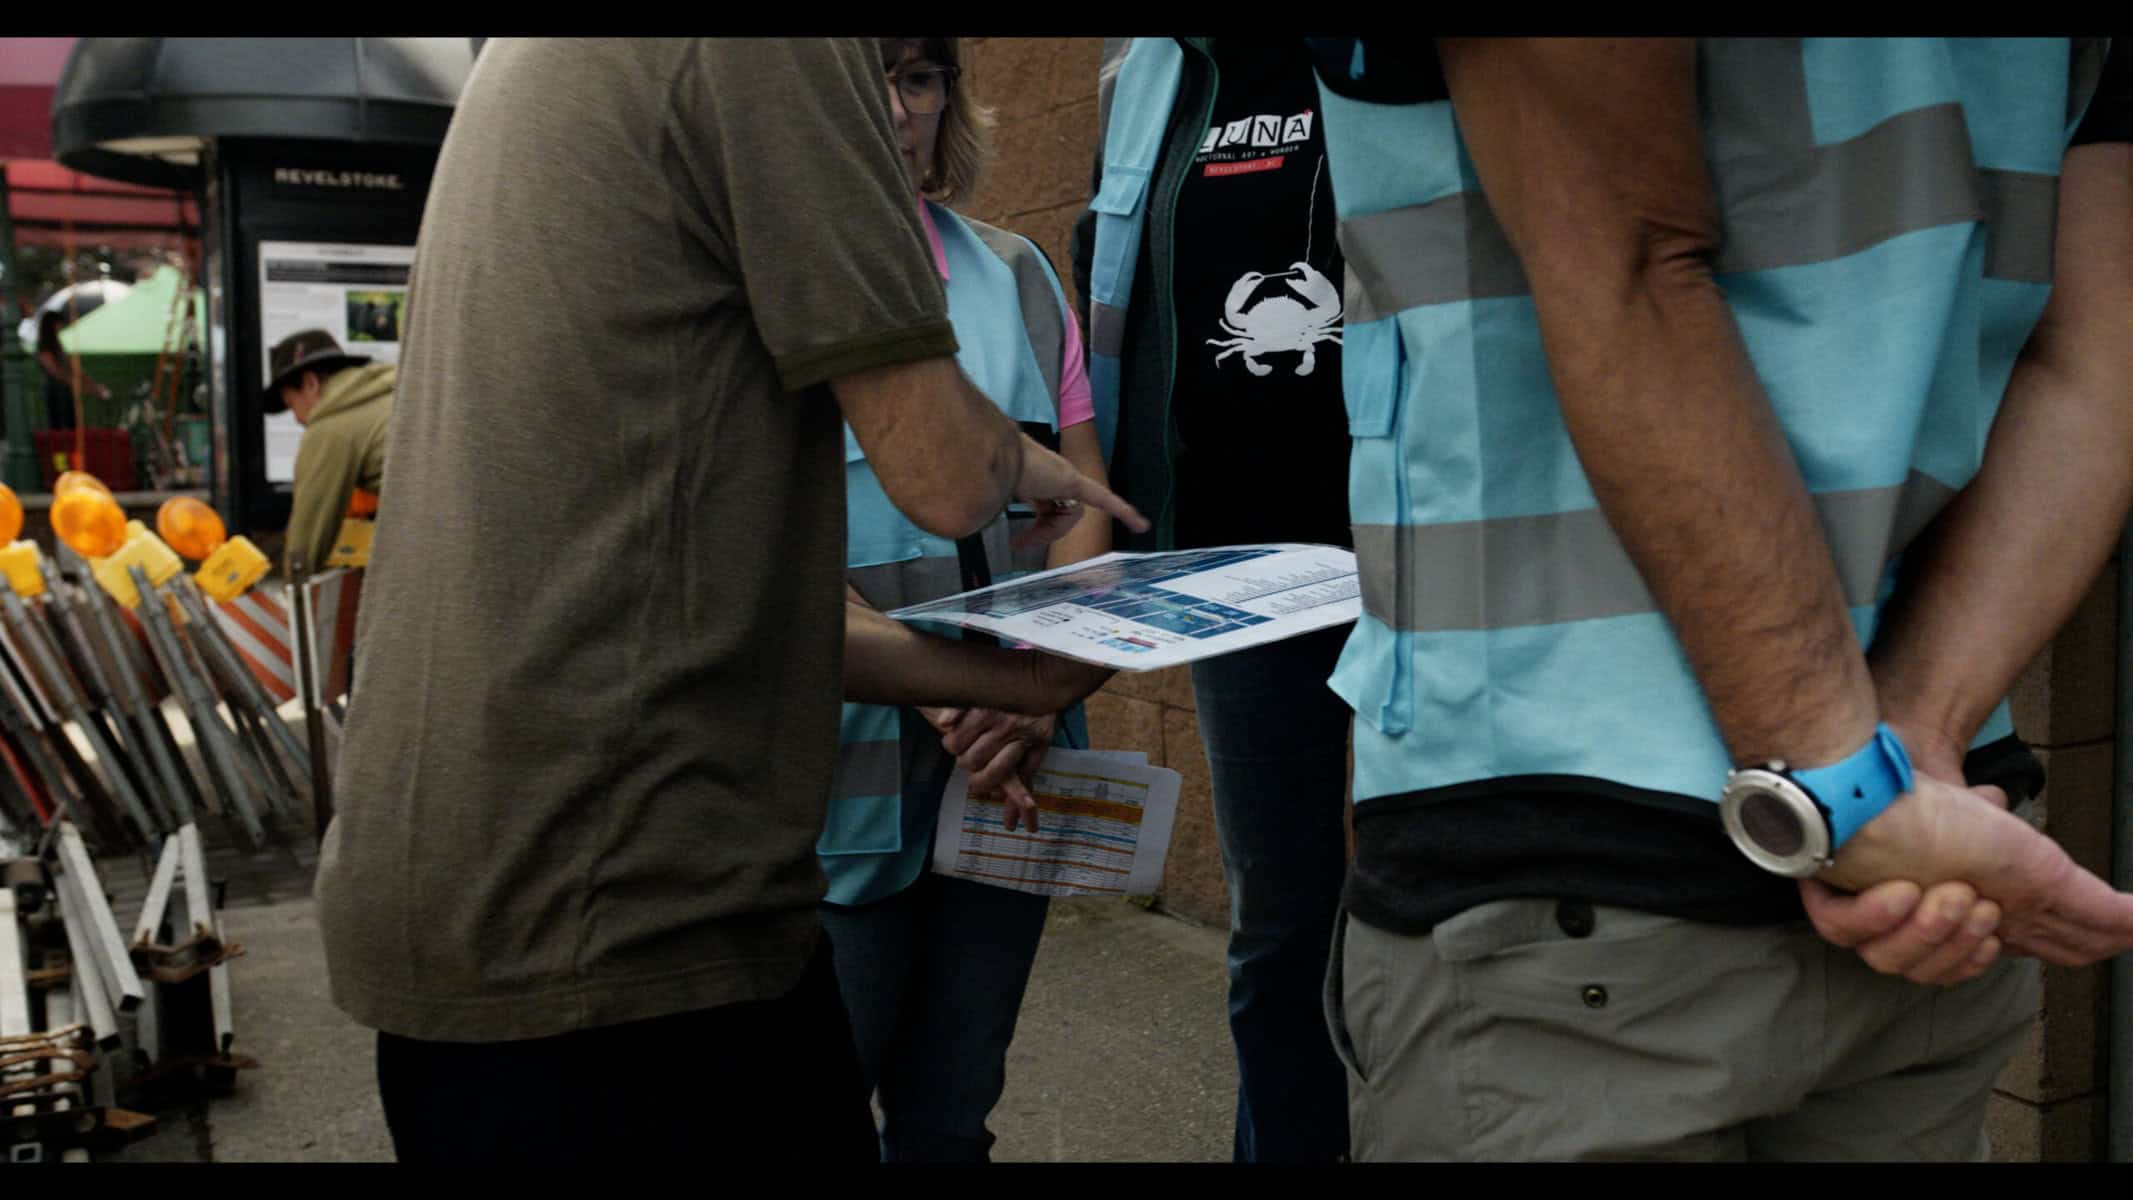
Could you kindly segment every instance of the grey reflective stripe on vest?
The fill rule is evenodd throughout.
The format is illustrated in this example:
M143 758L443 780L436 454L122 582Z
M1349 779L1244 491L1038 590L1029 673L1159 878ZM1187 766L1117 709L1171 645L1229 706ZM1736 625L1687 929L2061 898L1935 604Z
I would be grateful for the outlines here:
M974 234L1009 266L1014 275L1025 330L1052 405L1052 421L1055 431L1060 425L1059 409L1066 350L1066 317L1043 255L1029 240L975 220L963 218ZM1009 533L1003 520L986 529L986 559L997 571L1003 562L1018 571L1042 570L1047 566L1047 547L1035 546L1016 553L1009 548Z
M2056 213L2057 179L2051 175L1975 168L1962 109L1953 102L1907 111L1845 141L1815 146L1797 39L1706 39L1702 51L1706 75L1723 71L1727 87L1706 90L1705 141L1722 225L1713 271L1728 274L1823 262L1847 256L1905 233L1981 219L1987 225L1987 276L2026 282L2049 282ZM1372 321L1419 305L1527 294L1530 290L1515 253L1482 196L1471 192L1342 221L1338 236L1349 268L1344 298L1351 323Z
M876 610L887 611L962 591L958 561L954 556L934 556L848 569L847 580Z
M1946 104L1904 112L1851 139L1798 153L1714 161L1714 177L1722 214L1722 239L1712 266L1718 272L1746 272L1827 261L1852 254L1904 233L1986 217L1961 106Z
M1052 403L1055 428L1057 422L1065 339L1064 315L1053 290L1041 254L1027 239L965 216L964 222L983 244L1008 265L1014 274L1024 327Z
M841 747L832 796L840 800L899 794L902 786L902 753L900 740L889 739L846 743Z
M1424 203L1341 220L1336 233L1346 264L1344 303L1347 322L1366 323L1411 308L1463 300L1525 295L1530 289L1518 259L1501 228L1478 193L1462 192Z
M1091 312L1090 349L1092 353L1113 358L1121 358L1127 323L1125 310L1091 300L1090 304Z
M1355 525L1363 609L1394 630L1429 632L1526 627L1658 611L1649 590L1606 519L1598 510L1419 526ZM1902 486L1813 495L1849 605L1873 603L1886 565L1925 528L1955 494L1948 486L1915 471Z
M848 569L847 580L874 608L885 611L964 592L958 559L952 554L917 558ZM988 564L1012 563L1011 570L1042 569L1045 552L1044 546L1014 553L1009 545L1013 531L1004 513L983 529L983 540ZM1036 560L1035 568L1028 564L1032 553Z
M2051 282L2056 230L2058 181L2054 176L2005 170L1980 170L1978 176L1986 219L1985 275L1989 278L2047 284Z

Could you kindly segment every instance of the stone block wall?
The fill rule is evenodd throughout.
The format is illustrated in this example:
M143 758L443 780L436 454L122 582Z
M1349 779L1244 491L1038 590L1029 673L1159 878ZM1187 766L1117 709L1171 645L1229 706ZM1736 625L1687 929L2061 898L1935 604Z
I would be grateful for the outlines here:
M959 199L957 207L969 215L1028 236L1047 253L1076 307L1069 247L1072 228L1089 198L1096 137L1096 83L1103 42L1102 38L976 38L963 41L964 81L971 94L995 111L994 153L973 196Z
M2050 776L2035 817L2085 868L2108 878L2111 867L2111 809L2114 802L2114 707L2117 655L2116 591L2119 563L2105 569L2065 628L2023 676L2012 697L2016 729L2037 748ZM2040 1017L2027 1042L1998 1080L1987 1123L1997 1158L2009 1161L2074 1162L2104 1160L2108 1149L2106 1122L2109 978L2107 964L2077 969L2045 967Z

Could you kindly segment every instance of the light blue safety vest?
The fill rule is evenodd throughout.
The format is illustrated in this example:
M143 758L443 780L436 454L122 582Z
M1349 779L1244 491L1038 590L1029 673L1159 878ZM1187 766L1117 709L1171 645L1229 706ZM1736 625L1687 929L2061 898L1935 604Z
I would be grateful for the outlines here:
M948 311L960 347L956 360L963 373L1013 420L1058 430L1058 397L1063 370L1067 306L1057 277L1041 252L1027 240L929 203L948 265ZM897 707L846 703L842 710L840 761L817 854L829 879L828 901L851 906L888 897L908 886L926 866L939 782L952 766L925 722ZM847 579L874 607L886 610L964 591L955 541L920 530L890 502L847 425ZM981 532L995 583L1045 566L1045 547L1011 552L1009 523L1003 514ZM1062 718L1055 744L1086 747L1085 725L1078 705Z
M1347 269L1344 384L1354 440L1350 494L1365 606L1332 682L1354 708L1357 801L1507 777L1574 789L1585 779L1715 801L1729 763L1711 712L1666 622L1599 509L1561 421L1525 277L1481 191L1448 102L1385 106L1343 98L1321 81L1325 131ZM1901 550L1974 475L2012 368L2049 295L2059 164L2102 65L2099 39L1706 39L1699 44L1700 116L1723 226L1714 271L1821 516L1862 644L1871 638ZM2012 732L2004 702L1977 741ZM1359 43L1349 78L1368 78L1368 43Z
M1100 72L1099 129L1103 132L1101 179L1089 208L1096 216L1091 252L1090 280L1089 381L1096 408L1099 439L1107 460L1113 451L1121 380L1121 355L1127 324L1127 310L1148 212L1148 190L1162 150L1166 128L1181 85L1185 52L1172 38L1134 38L1107 55Z

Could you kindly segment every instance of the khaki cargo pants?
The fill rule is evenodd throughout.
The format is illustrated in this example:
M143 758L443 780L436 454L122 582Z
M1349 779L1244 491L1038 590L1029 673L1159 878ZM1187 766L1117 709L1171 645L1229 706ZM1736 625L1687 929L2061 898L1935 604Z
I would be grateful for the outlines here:
M1348 1071L1353 1155L1355 1161L1640 1159L1853 1161L1982 1159L1989 1153L1981 1129L1992 1084L2036 1017L2040 985L2034 960L2007 960L1972 982L1948 989L1922 987L1875 973L1854 953L1824 943L1806 924L1723 928L1623 909L1548 900L1511 900L1480 905L1416 937L1385 932L1342 915L1329 966L1326 997L1329 1028Z

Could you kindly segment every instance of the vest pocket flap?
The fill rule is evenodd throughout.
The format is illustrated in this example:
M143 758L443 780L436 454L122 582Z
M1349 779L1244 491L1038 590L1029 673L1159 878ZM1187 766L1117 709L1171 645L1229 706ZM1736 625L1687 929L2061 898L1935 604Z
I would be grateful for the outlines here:
M1387 737L1402 737L1412 729L1415 702L1412 673L1406 657L1413 653L1410 636L1391 629L1380 620L1367 620L1356 623L1327 685L1351 706L1358 721Z
M1343 388L1351 437L1388 437L1392 432L1404 377L1404 351L1396 315L1346 326L1343 332Z
M833 797L828 806L824 827L816 848L817 856L892 854L901 851L901 793L884 795Z
M1105 168L1100 188L1088 207L1099 215L1128 216L1139 210L1151 172L1146 168L1113 163Z

